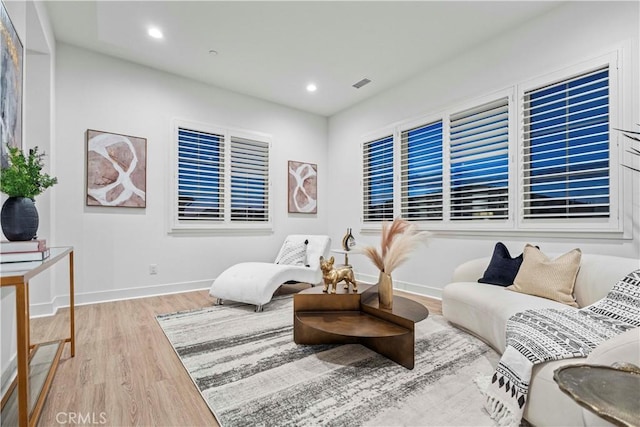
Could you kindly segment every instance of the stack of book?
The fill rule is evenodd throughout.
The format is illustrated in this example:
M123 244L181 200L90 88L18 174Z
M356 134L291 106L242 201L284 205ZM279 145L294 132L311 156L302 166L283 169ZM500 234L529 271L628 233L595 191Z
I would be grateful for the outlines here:
M8 263L34 261L43 261L49 257L50 253L49 247L47 248L45 239L36 239L28 241L0 241L0 262L3 264Z

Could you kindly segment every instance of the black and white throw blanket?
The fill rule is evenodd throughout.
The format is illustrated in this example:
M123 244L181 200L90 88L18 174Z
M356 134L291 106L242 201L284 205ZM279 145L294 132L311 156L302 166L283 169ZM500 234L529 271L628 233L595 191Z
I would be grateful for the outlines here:
M617 282L605 298L592 305L579 310L571 309L533 309L518 313L511 317L507 323L506 329L507 347L486 391L486 407L493 419L501 426L518 426L523 416L533 365L547 361L586 356L601 343L627 330L640 326L640 270L636 270Z

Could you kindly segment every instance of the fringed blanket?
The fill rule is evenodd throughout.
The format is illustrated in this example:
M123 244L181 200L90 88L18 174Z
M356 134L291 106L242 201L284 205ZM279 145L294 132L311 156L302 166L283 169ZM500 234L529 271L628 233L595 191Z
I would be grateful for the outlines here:
M501 426L519 426L527 400L527 394L533 366L543 362L578 357L585 357L601 343L627 330L640 326L640 270L636 270L618 282L605 298L592 305L579 310L571 309L535 309L517 313L508 320L506 328L507 347L486 391L487 399L486 406L492 418Z

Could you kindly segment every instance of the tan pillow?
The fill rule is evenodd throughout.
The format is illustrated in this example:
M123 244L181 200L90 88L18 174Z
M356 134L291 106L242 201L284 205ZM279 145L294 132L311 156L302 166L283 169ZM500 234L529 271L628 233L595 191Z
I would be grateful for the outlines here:
M524 257L523 262L514 280L513 284L505 289L537 296L557 301L574 307L578 307L573 296L573 291L577 274L580 266L581 256L581 249L575 249L555 259L551 260L534 246L527 244L523 253Z

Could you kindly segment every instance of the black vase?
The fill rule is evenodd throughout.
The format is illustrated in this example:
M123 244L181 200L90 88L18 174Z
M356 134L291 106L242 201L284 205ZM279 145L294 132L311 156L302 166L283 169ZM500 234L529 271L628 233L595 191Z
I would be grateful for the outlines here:
M10 197L5 202L0 213L0 219L2 230L6 238L11 241L27 241L32 239L36 236L39 224L39 218L35 203L32 199L25 197Z

